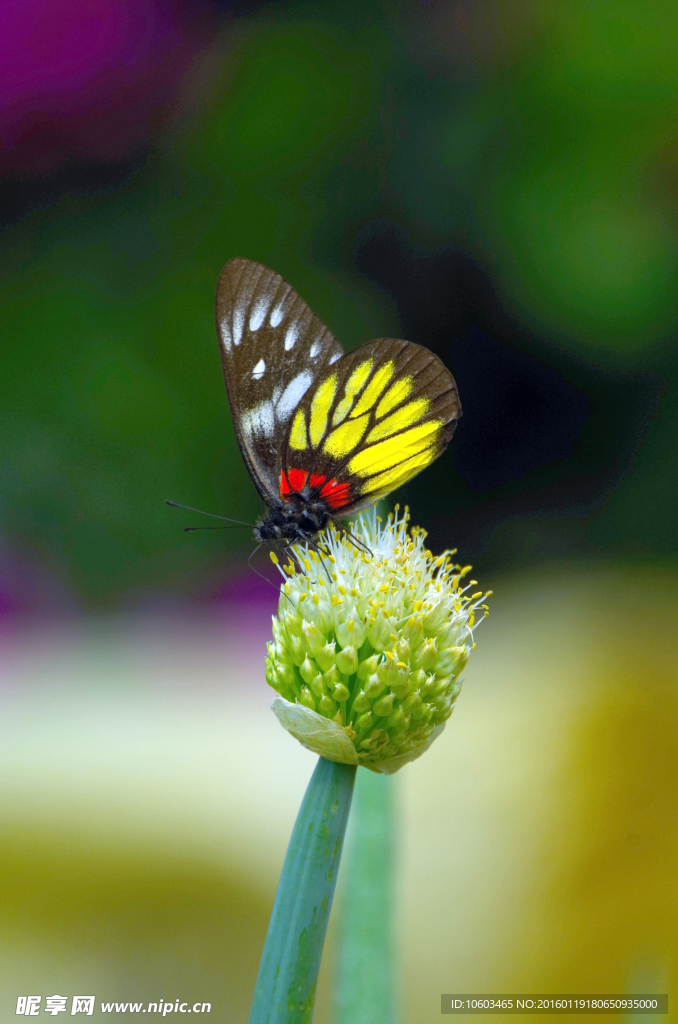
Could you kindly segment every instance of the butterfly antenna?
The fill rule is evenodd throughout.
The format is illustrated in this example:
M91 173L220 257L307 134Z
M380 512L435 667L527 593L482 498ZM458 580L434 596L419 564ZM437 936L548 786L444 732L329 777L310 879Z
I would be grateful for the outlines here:
M323 554L323 549L315 540L311 539L308 542L309 547L317 554L328 578L329 583L332 584L332 578Z
M171 506L195 512L197 513L224 520L228 522L253 529L255 525L245 523L241 521L207 512L177 503L169 499L165 499L165 503ZM187 529L200 529L198 528L184 528Z
M236 528L242 528L238 525L232 524L234 525L218 526L186 527L183 528L184 532L194 532L200 530L220 530Z
M260 542L257 546L251 553L247 561L248 567L259 577L272 587L279 593L281 592L281 588L279 588L267 577L258 571L252 564L252 559L261 547L263 542Z

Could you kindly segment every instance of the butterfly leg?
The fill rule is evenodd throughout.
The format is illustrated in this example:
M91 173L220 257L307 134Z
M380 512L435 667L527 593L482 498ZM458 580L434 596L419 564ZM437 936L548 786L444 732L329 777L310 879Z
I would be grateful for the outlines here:
M360 538L355 536L349 529L346 524L334 516L329 517L339 532L343 534L346 538L355 548L363 553L373 557L373 552L365 542Z

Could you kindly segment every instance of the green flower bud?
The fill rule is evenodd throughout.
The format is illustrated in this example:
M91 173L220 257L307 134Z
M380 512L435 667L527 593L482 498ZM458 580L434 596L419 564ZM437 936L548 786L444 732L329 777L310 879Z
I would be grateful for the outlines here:
M299 699L299 703L311 710L315 711L316 703L314 698L308 687L302 685Z
M318 673L318 668L314 661L307 656L307 655L299 668L300 675L306 683L310 683L315 678Z
M320 697L327 695L328 691L327 687L322 675L319 672L312 680L308 681L309 688L315 696Z
M365 624L360 619L356 608L352 608L347 616L343 609L341 615L335 615L335 632L336 638L341 647L353 646L355 648L360 648L364 642L367 634L367 630Z
M462 581L468 570L452 564L449 552L435 559L425 547L423 530L408 531L408 515L393 514L383 526L373 510L352 527L355 543L331 526L319 540L323 556L305 544L292 545L290 564L278 567L284 578L278 616L273 621L273 642L268 645L265 676L277 693L272 706L281 723L307 747L331 759L389 773L423 753L443 728L462 685L458 677L472 650L475 619L486 615L485 596L478 593L468 598Z
M305 620L302 623L302 633L309 651L311 655L315 657L320 650L325 646L326 640L324 633L311 621Z
M281 612L279 620L283 631L292 636L301 637L302 624L303 620L300 615L293 611L286 609Z
M296 681L296 674L294 665L288 660L276 659L274 664L276 675L284 687L292 687Z
M342 682L341 677L335 664L330 669L330 670L324 673L324 679L328 689L332 689L336 685Z
M339 671L346 675L352 675L356 673L358 666L358 656L356 648L352 645L348 645L338 652L336 656L336 665Z
M413 692L402 702L402 707L405 714L411 714L413 710L420 706L422 702L421 696L418 691Z
M464 666L469 658L465 647L451 647L439 652L434 669L437 676L444 676L458 673Z
M438 651L435 637L428 637L418 649L412 660L413 667L429 670L433 669L436 663Z
M378 669L378 675L384 686L388 686L395 691L401 690L404 684L406 693L409 691L409 678L410 674L406 664L397 660L396 656L391 652L385 652L385 656Z
M443 624L437 635L437 640L441 649L453 646L458 643L465 629L465 622L458 622L456 618Z
M438 602L425 613L423 619L423 628L427 636L435 636L445 623L448 617L448 613L443 602Z
M393 652L398 662L408 665L411 657L411 648L409 642L406 638L402 638L394 645Z
M410 645L412 649L418 648L423 641L424 637L423 617L420 615L413 615L406 623L403 630L403 637Z
M357 718L356 725L359 730L363 730L369 728L373 723L373 717L372 712L368 711Z
M374 714L380 717L384 717L389 715L392 709L395 698L394 694L390 692L374 702L372 710Z
M372 674L376 671L379 665L380 661L379 655L376 654L369 657L359 664L357 671L358 678L362 681L364 681Z
M412 721L419 725L420 725L429 721L434 713L438 709L435 705L422 702L413 709L411 716Z
M350 695L350 691L344 683L339 682L334 685L332 691L332 696L334 700L340 703L343 703L349 699Z
M294 664L298 667L302 665L307 656L306 647L304 641L299 637L292 635L290 638L290 643L291 657Z
M401 729L405 720L405 715L401 705L391 712L386 723L387 727L395 731Z
M270 686L278 692L281 693L285 692L288 688L280 677L275 666L267 664L266 671L266 677Z
M382 678L379 673L374 673L365 681L364 691L365 695L371 700L377 698L384 690L387 684Z
M328 696L323 696L319 702L318 708L321 714L329 718L333 717L337 710L337 704Z
M422 669L417 669L409 673L409 682L412 690L419 690L423 695L426 689L429 684L429 680L435 680L435 676L429 675Z
M369 710L371 706L371 700L362 689L354 699L352 707L352 711L360 713Z
M304 608L304 615L307 621L313 622L324 635L330 629L333 621L333 614L332 607L326 599L324 594L322 598L316 593L311 594L311 601Z
M321 671L326 672L334 666L335 662L335 645L334 640L325 644L315 655L316 661Z
M367 637L372 647L378 651L384 651L391 642L392 627L389 619L383 614L378 613L373 618L369 620L367 631Z

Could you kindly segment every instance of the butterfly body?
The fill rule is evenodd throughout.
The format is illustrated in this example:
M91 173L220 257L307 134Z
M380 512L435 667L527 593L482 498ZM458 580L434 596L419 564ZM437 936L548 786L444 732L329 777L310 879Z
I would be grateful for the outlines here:
M217 289L217 325L225 380L240 450L254 482L269 511L254 530L258 540L288 543L311 540L332 520L355 512L389 493L425 467L445 449L462 412L453 378L438 358L424 347L402 340L380 338L348 354L284 279L261 265L238 257L224 266Z
M289 497L276 502L269 507L268 516L260 521L254 529L256 540L292 542L311 540L316 534L324 529L330 520L330 514L325 501L317 498L311 488L305 487L301 492L293 493Z

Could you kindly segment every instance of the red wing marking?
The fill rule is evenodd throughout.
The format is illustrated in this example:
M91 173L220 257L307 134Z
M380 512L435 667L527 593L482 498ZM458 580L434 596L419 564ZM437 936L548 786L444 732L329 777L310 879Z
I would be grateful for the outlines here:
M292 468L286 476L284 470L280 476L280 493L283 498L293 493L297 493L301 491L306 483L308 476L308 472L304 470Z
M309 474L306 470L291 468L288 473L282 472L280 478L280 494L283 498L295 493L301 492L307 482L314 489L319 489L319 494L331 508L338 509L349 502L349 482L340 483L335 479L328 480L323 475Z
M320 494L333 509L338 509L349 502L349 482L340 483L335 479L331 479L321 489Z

